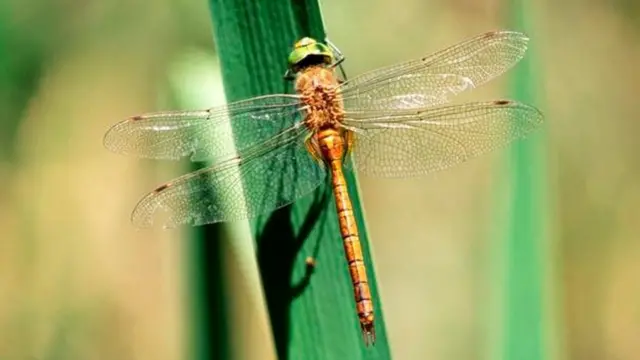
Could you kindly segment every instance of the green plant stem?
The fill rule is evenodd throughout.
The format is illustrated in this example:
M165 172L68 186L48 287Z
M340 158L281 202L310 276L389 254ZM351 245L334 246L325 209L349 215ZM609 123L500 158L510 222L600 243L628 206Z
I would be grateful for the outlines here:
M544 133L540 131L527 140L517 142L513 145L510 158L512 191L507 218L502 224L507 224L504 244L506 251L505 279L504 324L501 358L507 360L549 360L549 349L547 341L549 328L545 297L548 289L548 262L546 244L547 227L546 208L545 168L542 159L542 141ZM517 30L525 31L532 37L527 55L514 70L512 86L512 94L517 100L536 105L536 88L533 72L537 70L535 59L536 37L531 34L531 27L529 23L533 16L527 7L531 3L524 0L512 0L511 5L512 22Z
M390 359L381 304L365 226L358 196L355 175L346 174L361 235L372 292L376 307L376 325L377 339L375 347L365 348L357 318L351 285L332 197L325 185L312 194L289 206L254 221L259 266L279 359ZM318 3L314 0L283 1L279 0L211 0L210 4L215 36L228 102L259 95L283 92L287 87L283 79L287 57L295 41L304 35L324 40L324 31ZM304 264L306 256L313 256L318 263L313 271ZM235 133L236 138L244 135Z

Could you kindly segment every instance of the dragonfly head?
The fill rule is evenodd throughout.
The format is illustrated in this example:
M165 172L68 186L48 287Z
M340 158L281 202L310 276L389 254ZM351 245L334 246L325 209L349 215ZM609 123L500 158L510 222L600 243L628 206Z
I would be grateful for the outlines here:
M293 49L288 58L288 68L294 73L305 67L314 65L325 64L332 64L334 61L334 55L330 48L326 45L308 37L304 37L295 43Z

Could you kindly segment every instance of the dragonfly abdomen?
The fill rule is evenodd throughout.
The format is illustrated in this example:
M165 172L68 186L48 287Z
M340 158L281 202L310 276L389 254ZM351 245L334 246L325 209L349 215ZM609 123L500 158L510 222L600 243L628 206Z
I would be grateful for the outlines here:
M358 316L365 342L371 343L375 341L374 318L374 311L360 239L352 205L342 167L346 149L344 135L337 129L329 128L322 130L316 134L316 140L322 157L329 167L332 175L331 180L346 259L348 263L350 276L351 277Z

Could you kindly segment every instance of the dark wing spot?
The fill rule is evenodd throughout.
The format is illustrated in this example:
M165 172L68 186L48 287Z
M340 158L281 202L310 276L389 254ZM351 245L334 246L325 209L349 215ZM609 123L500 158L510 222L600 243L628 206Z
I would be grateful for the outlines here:
M171 186L172 186L172 183L166 183L162 185L161 185L152 192L157 193L159 193L165 190Z
M496 105L506 105L511 104L511 101L507 100L495 100L494 103Z
M490 32L486 32L484 35L485 38L492 38L496 36L497 35L497 31L488 31Z
M143 119L143 117L139 115L135 116L134 116L130 118L133 121L138 121Z

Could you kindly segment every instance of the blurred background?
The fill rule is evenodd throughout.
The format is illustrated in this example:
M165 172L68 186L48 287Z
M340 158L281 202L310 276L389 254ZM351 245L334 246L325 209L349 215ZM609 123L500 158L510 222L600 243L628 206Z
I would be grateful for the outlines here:
M177 106L207 107L224 102L207 1L38 1L3 0L0 4L0 351L0 359L183 359L189 339L186 247L179 231L136 232L129 223L130 210L145 192L180 173L177 166L115 155L102 148L102 137L109 126L130 115ZM637 94L640 81L640 3L630 0L532 1L529 18L538 105L547 117L542 136L544 163L540 178L546 181L547 237L540 247L552 358L572 360L633 360L640 354L640 224L638 213L640 202L640 126ZM500 279L493 212L506 202L508 152L499 151L426 178L405 180L359 178L393 355L397 359L495 359L491 320L505 283ZM481 32L508 27L505 2L498 0L402 0L354 1L324 0L322 6L328 34L347 56L346 68L351 76L376 67L427 54ZM252 344L242 358L273 359L266 322L251 320L265 315L260 306L246 306L235 315L254 325L237 327ZM470 95L472 99L502 98L508 88L509 75ZM229 298L234 302L246 290L229 280Z

